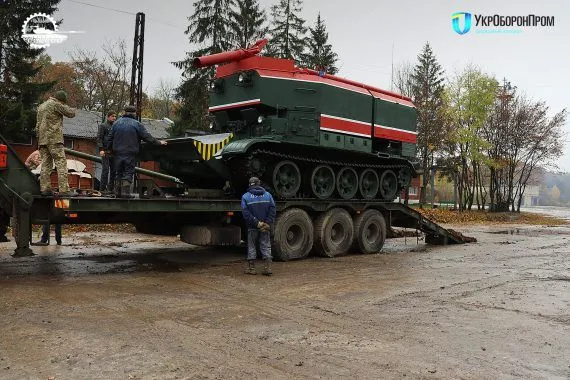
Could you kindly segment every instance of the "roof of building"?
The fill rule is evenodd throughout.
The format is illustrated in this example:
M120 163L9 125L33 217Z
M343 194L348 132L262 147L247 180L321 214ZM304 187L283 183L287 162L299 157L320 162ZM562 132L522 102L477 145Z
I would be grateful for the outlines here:
M98 127L101 123L101 113L93 111L76 110L76 114L75 118L64 118L63 123L63 132L65 137L88 139L97 139ZM167 138L169 136L168 129L171 125L167 122L163 120L144 119L143 117L142 123L151 135L156 138L159 139Z

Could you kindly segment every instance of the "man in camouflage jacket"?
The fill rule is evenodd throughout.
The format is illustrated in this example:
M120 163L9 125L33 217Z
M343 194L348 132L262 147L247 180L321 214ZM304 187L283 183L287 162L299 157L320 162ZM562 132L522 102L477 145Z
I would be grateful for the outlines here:
M67 95L64 91L58 91L55 95L43 103L38 108L36 130L41 160L40 185L42 195L46 196L52 194L50 176L54 162L58 175L59 194L63 196L69 196L70 192L67 175L67 164L64 151L63 122L63 116L71 118L75 117L75 113L74 109L66 105Z

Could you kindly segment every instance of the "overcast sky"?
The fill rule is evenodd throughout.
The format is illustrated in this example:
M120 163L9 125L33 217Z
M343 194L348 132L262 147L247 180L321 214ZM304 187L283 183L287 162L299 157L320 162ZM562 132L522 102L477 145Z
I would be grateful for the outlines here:
M320 11L329 32L329 41L339 56L339 75L390 90L392 61L396 65L405 61L413 62L426 42L430 43L440 63L449 76L461 70L468 64L473 64L500 80L505 77L532 98L546 101L554 113L569 107L570 77L569 69L570 55L570 2L562 0L491 0L468 1L436 0L402 0L398 1L362 0L305 0L303 15L311 27ZM65 43L49 47L47 51L55 61L69 60L68 53L75 46L97 50L104 40L126 39L131 53L133 44L135 13L143 11L146 15L144 71L144 89L151 94L161 79L177 84L180 80L180 72L169 63L181 59L191 47L185 34L187 18L193 11L193 1L153 0L62 0L56 18L65 20L60 30L82 30L85 34L71 35ZM515 16L532 14L555 17L555 26L526 28L519 34L477 34L474 27L468 34L458 35L451 28L451 14L459 11L477 14ZM570 122L566 127L566 142L565 155L559 164L561 170L570 171ZM261 5L267 9L278 0L260 0ZM79 3L90 3L98 7ZM111 8L115 11L96 7Z

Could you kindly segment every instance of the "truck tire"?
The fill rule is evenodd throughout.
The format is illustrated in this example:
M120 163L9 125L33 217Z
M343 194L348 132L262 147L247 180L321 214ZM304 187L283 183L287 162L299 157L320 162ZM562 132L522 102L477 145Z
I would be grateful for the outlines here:
M314 232L312 221L308 214L304 210L297 208L291 208L278 215L274 227L274 235L272 247L272 253L275 259L281 261L286 261L298 259L302 259L308 256L313 246Z
M346 210L339 208L334 208L319 216L315 223L315 249L318 254L325 257L333 257L345 254L352 246L354 235L354 227L352 218Z
M386 238L386 223L382 213L374 209L370 209L365 211L356 217L354 223L355 238L354 241L354 248L365 254L377 253L381 251Z

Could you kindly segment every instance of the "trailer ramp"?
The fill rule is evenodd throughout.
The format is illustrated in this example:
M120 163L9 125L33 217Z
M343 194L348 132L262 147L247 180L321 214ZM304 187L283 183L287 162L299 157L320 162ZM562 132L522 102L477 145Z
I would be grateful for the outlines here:
M388 218L387 223L390 226L395 227L414 228L420 230L426 234L426 243L439 245L458 244L475 241L474 238L464 236L460 233L451 229L446 229L426 218L419 212L402 203L387 203L382 205L386 212Z

